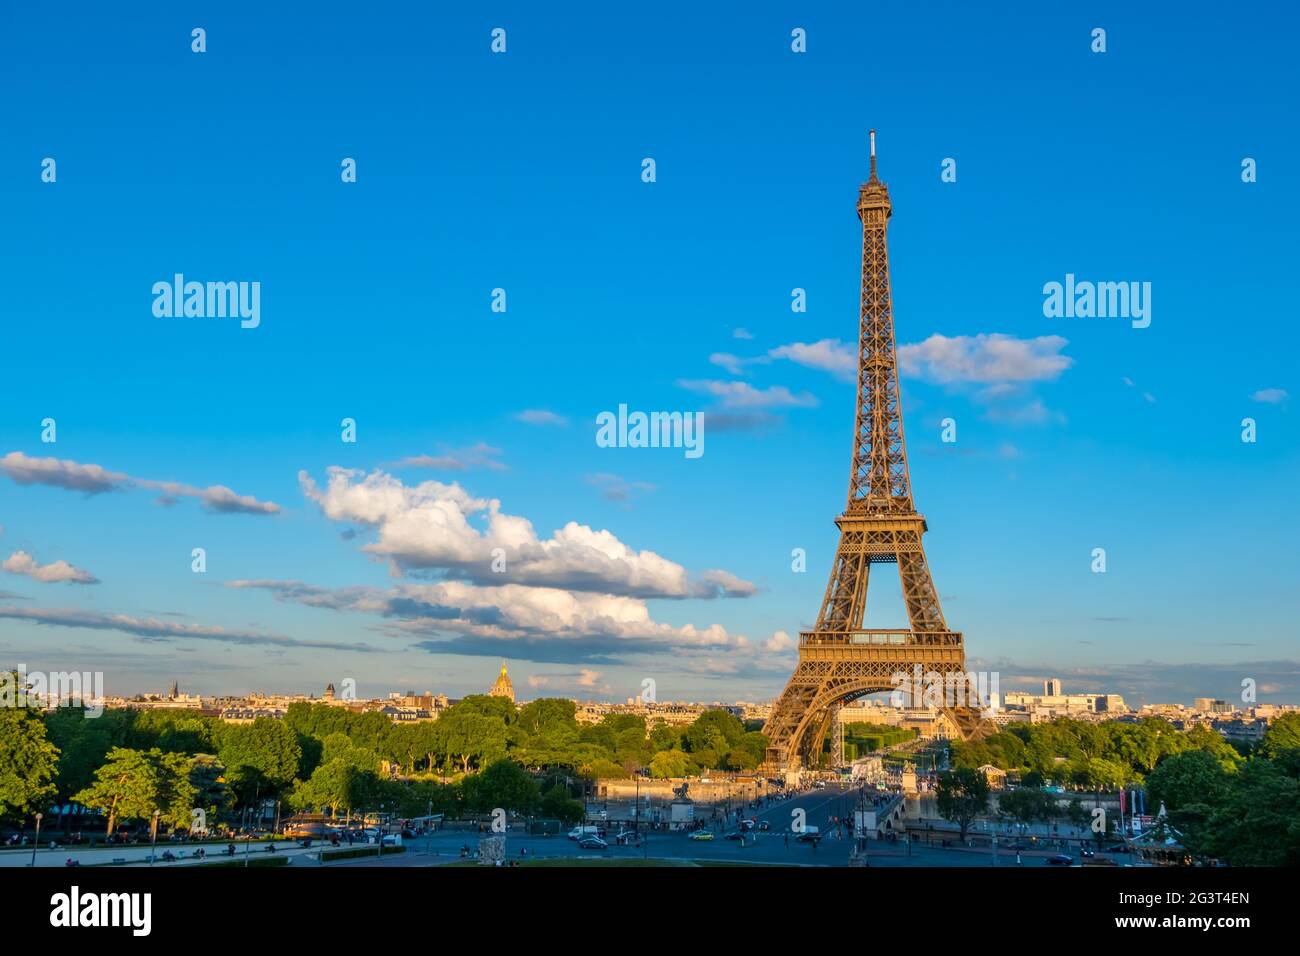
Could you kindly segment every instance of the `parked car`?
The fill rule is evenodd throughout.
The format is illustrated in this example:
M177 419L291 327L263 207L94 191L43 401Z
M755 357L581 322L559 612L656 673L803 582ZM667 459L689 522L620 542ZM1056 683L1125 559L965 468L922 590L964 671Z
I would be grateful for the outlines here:
M592 850L604 850L608 848L608 843L600 838L593 835L589 835L581 838L578 842L578 848Z
M710 841L714 839L714 835L711 831L705 830L696 830L689 834L689 839L703 841Z

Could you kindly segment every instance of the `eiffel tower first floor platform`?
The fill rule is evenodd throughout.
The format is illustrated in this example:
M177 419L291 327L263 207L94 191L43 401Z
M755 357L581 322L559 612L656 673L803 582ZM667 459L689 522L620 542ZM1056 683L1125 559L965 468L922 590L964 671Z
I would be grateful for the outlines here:
M939 680L949 680L949 675L966 674L962 634L948 631L857 630L845 632L805 632L801 634L798 665L762 731L769 739L764 769L773 772L796 770L811 763L828 731L837 705L871 693L897 690L905 683L910 683L918 667L924 675L937 675Z

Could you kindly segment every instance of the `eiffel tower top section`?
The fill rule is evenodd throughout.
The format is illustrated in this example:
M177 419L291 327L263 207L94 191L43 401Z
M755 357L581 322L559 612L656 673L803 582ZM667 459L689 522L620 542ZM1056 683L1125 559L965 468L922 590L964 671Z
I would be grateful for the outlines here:
M892 209L887 186L879 180L876 170L875 131L871 131L870 179L860 187L857 209L862 225L862 272L858 363L858 379L853 458L846 515L915 515L907 462L900 405L886 232Z

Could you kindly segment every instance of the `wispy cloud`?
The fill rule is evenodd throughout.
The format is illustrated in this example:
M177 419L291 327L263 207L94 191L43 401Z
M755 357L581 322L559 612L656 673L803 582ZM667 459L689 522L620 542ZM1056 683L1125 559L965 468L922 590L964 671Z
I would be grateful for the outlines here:
M654 484L636 481L629 481L617 475L608 473L598 473L585 476L586 482L596 488L604 499L619 503L628 503L637 495L651 492L655 490Z
M461 472L476 469L484 469L498 471L506 471L506 466L496 459L502 454L501 449L480 442L471 446L458 449L449 449L444 447L441 454L434 456L427 455L410 456L397 463L400 467L419 468Z
M135 488L156 491L166 500L185 498L197 498L206 510L216 513L238 513L260 515L271 515L281 512L280 506L272 502L262 502L251 496L240 495L224 485L201 487L183 483L139 478L120 472L109 471L96 464L85 464L51 457L35 458L14 450L0 459L0 470L19 485L46 485L93 495Z
M797 342L780 346L769 351L768 355L775 359L786 359L800 365L829 373L842 381L852 382L856 379L858 364L857 348L854 344L841 342L837 339L823 339L812 343Z
M1256 402L1271 404L1282 404L1286 402L1289 397L1288 393L1285 389L1279 388L1266 388L1258 390L1251 394L1250 399Z
M74 609L21 608L10 605L0 606L0 618L19 620L42 625L122 632L147 640L202 640L244 645L262 645L272 647L308 648L368 652L376 650L368 645L335 643L311 640L303 640L251 630L233 630L220 627L186 624L159 620L155 618L139 618L123 614L110 614Z
M529 424L541 426L567 426L569 422L568 418L552 411L545 409L527 409L516 414L515 418L519 421Z
M784 386L770 386L761 390L745 382L727 382L715 380L679 380L678 385L689 390L713 396L720 400L721 407L731 409L787 408L796 407L814 407L818 405L816 397L806 392L795 394Z

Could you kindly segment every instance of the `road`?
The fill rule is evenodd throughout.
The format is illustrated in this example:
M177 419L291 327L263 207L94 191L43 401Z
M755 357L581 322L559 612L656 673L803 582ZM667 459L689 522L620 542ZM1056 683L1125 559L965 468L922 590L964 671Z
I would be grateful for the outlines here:
M722 834L735 827L722 827L711 841L693 841L682 832L651 832L643 836L642 847L610 845L607 850L583 850L565 836L531 836L514 829L507 832L507 856L519 858L521 850L533 858L646 858L734 863L846 867L854 841L846 836L837 837L830 826L830 817L852 817L857 789L834 787L807 791L752 812L752 817L769 824L770 830L747 833L744 847L738 841L722 839ZM982 867L1017 865L1015 852L1000 848L995 859L990 849L943 848L895 843L868 841L867 858L870 866ZM329 863L325 866L362 866L425 867L459 861L462 844L477 849L478 833L461 830L446 830L405 842L405 852ZM90 849L70 847L38 850L38 866L63 866L70 856L83 866L112 864L119 859L133 866L148 866L149 846ZM318 866L319 843L308 851L289 841L277 844L277 854L290 857L294 866ZM803 811L805 824L818 827L824 838L816 844L798 842L789 831L798 811ZM155 861L155 868L196 865L192 847L168 845L159 847L157 852L186 850L186 858L172 862ZM27 866L31 860L31 851L0 851L0 866ZM1019 866L1045 866L1049 851L1023 852ZM220 853L225 845L209 847L206 862L230 861ZM269 857L264 844L251 844L250 858ZM246 849L241 843L234 861L243 861Z

